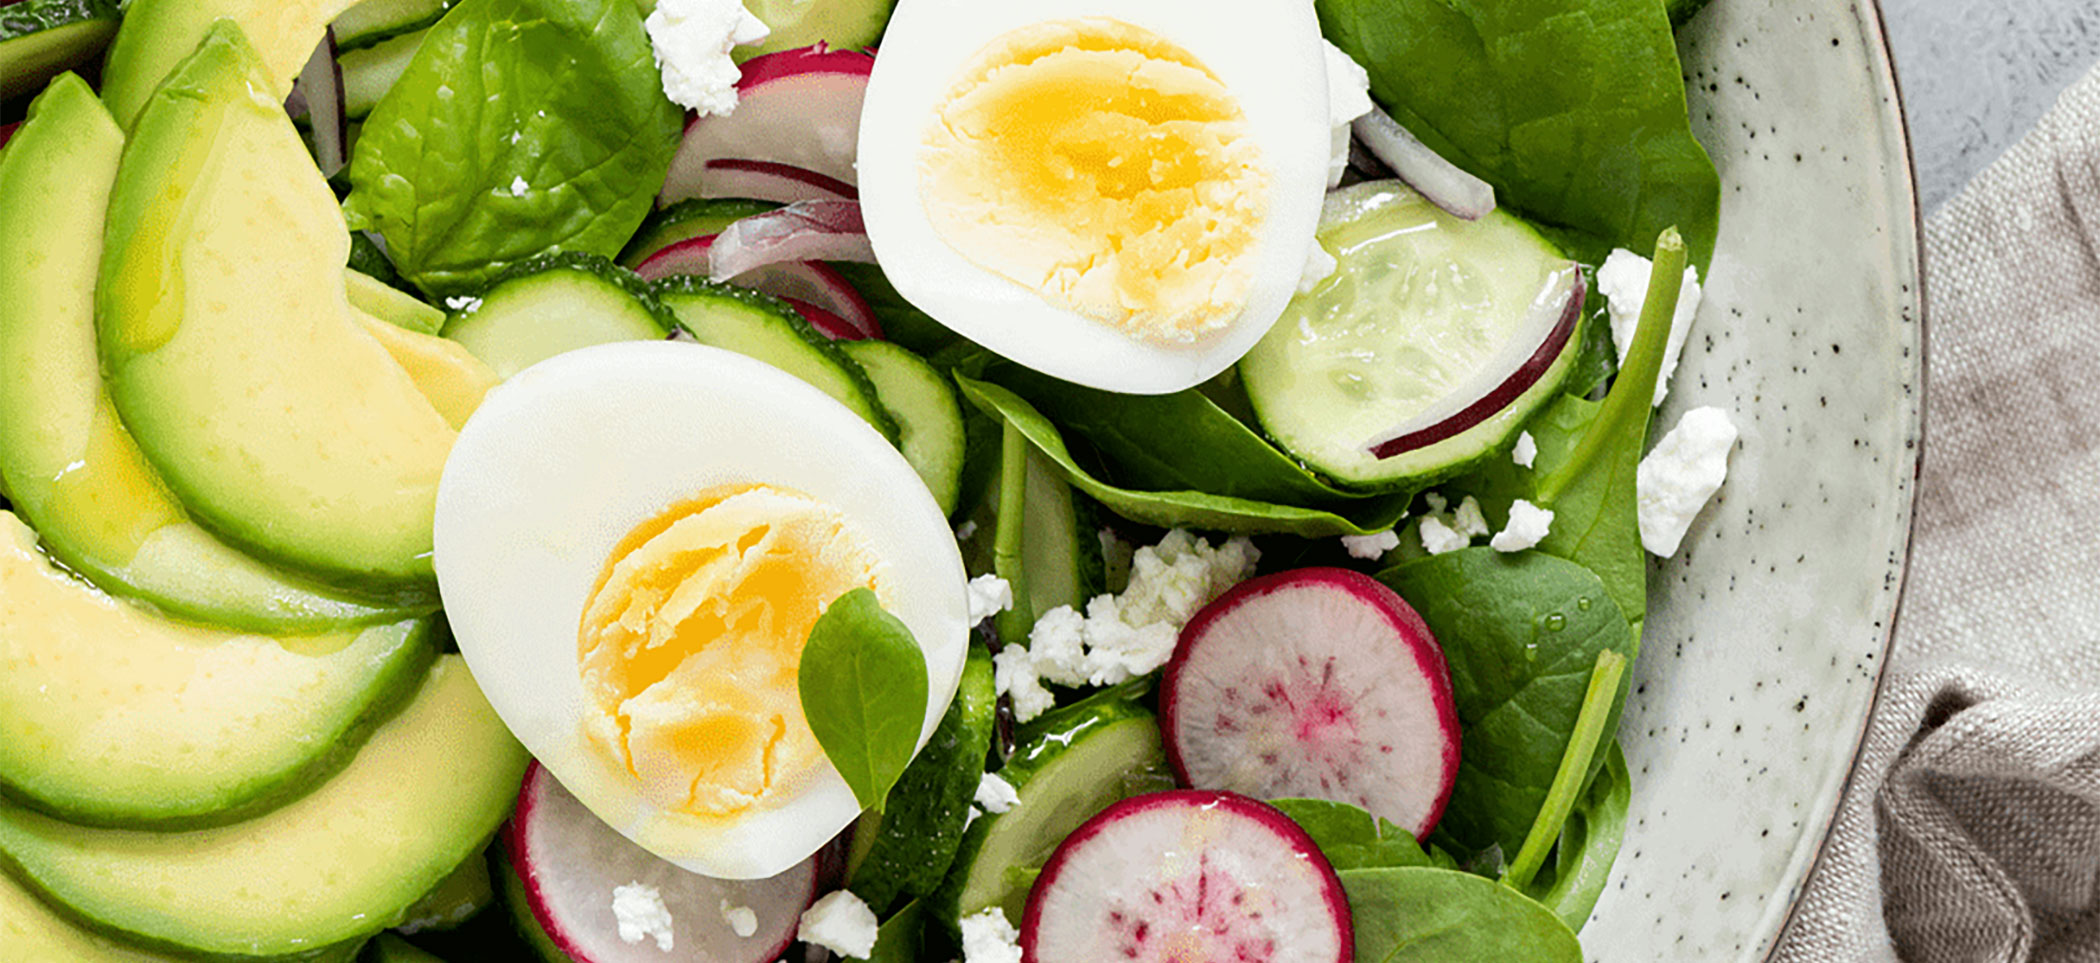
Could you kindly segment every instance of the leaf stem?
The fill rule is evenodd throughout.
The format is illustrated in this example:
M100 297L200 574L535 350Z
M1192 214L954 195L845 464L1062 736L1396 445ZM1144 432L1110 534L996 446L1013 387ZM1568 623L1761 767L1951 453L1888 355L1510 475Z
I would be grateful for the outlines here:
M1542 807L1518 853L1506 869L1501 882L1520 891L1528 887L1544 863L1581 794L1582 786L1605 735L1604 727L1617 700L1618 691L1628 665L1627 657L1607 648L1599 652L1573 733Z
M1034 621L1022 555L1026 499L1027 456L1030 444L1017 425L1008 419L1003 425L1001 448L1001 466L994 546L994 572L1008 583L1013 597L1013 606L995 616L995 624L1002 644L1022 644L1026 642Z

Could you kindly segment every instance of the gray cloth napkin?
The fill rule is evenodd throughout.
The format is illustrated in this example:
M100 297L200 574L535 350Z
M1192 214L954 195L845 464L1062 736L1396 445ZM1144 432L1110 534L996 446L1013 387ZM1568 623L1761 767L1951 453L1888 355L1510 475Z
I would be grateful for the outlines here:
M1911 568L1885 690L1832 838L1774 958L1781 963L2100 961L2100 71L2069 89L2036 129L1929 220L1925 237L1929 343L1925 443Z

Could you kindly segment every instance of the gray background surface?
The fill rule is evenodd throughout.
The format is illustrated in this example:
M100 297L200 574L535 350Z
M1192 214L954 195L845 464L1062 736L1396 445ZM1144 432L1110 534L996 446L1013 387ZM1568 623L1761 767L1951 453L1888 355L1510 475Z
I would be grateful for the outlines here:
M1921 201L1928 216L2035 124L2061 91L2100 61L2100 0L1881 0L1912 132Z

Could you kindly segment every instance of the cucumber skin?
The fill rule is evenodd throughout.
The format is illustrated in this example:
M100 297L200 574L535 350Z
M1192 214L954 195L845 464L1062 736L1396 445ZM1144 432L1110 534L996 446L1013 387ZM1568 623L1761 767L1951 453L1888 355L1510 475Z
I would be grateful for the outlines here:
M557 270L566 270L588 273L617 286L633 297L651 315L666 336L677 330L676 318L658 298L650 283L605 257L585 252L560 252L538 256L509 266L473 295L477 299L484 300L507 282Z
M717 233L735 220L777 209L780 205L772 202L737 198L692 198L677 202L651 213L616 259L619 264L631 269L672 244Z
M942 883L963 841L968 814L990 750L997 703L991 654L981 641L971 645L956 697L929 742L897 782L881 815L864 815L862 828L857 828L847 886L882 917L898 902L926 896ZM863 853L860 838L872 829L873 841Z

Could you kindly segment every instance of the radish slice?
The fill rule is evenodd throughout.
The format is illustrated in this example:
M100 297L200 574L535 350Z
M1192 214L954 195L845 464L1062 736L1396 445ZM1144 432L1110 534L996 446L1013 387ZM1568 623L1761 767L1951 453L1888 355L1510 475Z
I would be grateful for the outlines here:
M0 147L4 147L14 134L20 125L19 123L12 123L14 124L0 125Z
M1432 203L1454 216L1467 220L1476 220L1497 209L1494 189L1488 183L1458 167L1432 150L1382 110L1375 109L1353 122L1354 134L1372 154Z
M1353 928L1347 899L1334 870L1308 835L1280 811L1264 803L1234 793L1180 790L1134 797L1111 806L1081 826L1054 853L1030 893L1021 936L1024 963L1096 963L1107 960L1159 963L1183 960L1226 960L1259 963L1347 963L1353 958Z
M689 123L659 196L659 205L702 195L708 163L729 158L785 164L849 184L858 183L855 170L860 114L873 57L865 52L836 50L821 45L770 54L745 62L738 88L738 106L729 114L699 118Z
M786 299L804 301L833 314L868 338L882 338L882 331L871 307L838 271L820 262L782 262L761 267L730 279L728 283L757 290ZM650 256L634 269L645 280L654 280L673 275L708 275L710 271L710 249L716 236L710 235L675 243Z
M710 277L720 282L775 263L806 261L853 261L874 264L874 256L862 220L858 201L827 200L799 202L780 209L739 219L719 233L710 249Z
M785 164L745 159L718 159L706 162L700 184L701 196L707 198L746 198L788 204L808 200L858 200L857 187L824 175Z
M1182 785L1235 791L1266 798L1307 797L1353 804L1423 837L1436 826L1451 793L1460 758L1460 731L1445 657L1426 624L1398 594L1366 575L1339 568L1312 568L1283 572L1242 583L1199 612L1185 628L1162 681L1162 729L1170 764Z
M744 881L718 880L685 871L641 849L597 818L535 762L526 774L517 809L504 834L505 849L524 886L532 915L559 949L577 963L659 963L668 958L726 963L774 963L793 941L801 913L815 900L816 888L815 856L772 879ZM629 944L622 939L611 907L615 888L636 883L655 888L669 912L676 957L668 957L652 938ZM739 936L729 918L737 908L752 911L740 921L753 928L748 936Z
M789 305L816 330L830 340L838 341L866 340L869 336L835 314L806 301L789 298L783 298Z
M309 119L317 165L324 176L333 176L348 163L348 140L343 79L338 59L333 29L329 28L295 81L293 92L287 103L288 111L305 114Z

